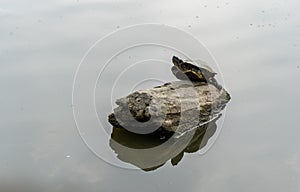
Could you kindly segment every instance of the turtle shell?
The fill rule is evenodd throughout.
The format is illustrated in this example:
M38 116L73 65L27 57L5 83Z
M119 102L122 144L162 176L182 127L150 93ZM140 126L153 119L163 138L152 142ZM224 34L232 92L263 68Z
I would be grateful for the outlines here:
M181 80L188 80L188 79L192 81L205 81L205 77L200 73L196 72L192 70L188 70L184 71L180 70L178 67L174 66L171 68L172 72L176 77L177 78Z
M181 80L187 80L187 78L193 81L208 82L209 79L213 78L216 74L217 73L213 72L211 68L207 66L201 67L199 67L188 62L186 62L182 60L175 56L173 56L172 61L174 65L171 70L176 77Z

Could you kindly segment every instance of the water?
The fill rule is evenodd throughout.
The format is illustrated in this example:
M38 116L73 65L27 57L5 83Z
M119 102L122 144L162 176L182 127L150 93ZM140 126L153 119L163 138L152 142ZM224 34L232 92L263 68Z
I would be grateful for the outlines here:
M158 2L118 1L78 1L74 0L35 2L30 0L20 1L4 1L0 2L0 51L1 125L0 191L172 191L288 191L295 192L300 190L300 157L299 102L300 90L298 86L300 72L299 65L299 22L298 1L216 1L168 1ZM130 170L112 166L101 160L87 148L77 131L72 112L72 88L74 75L81 59L90 46L101 37L113 31L133 24L160 23L170 25L191 33L207 46L219 64L227 90L231 93L232 99L228 106L222 130L217 140L210 150L203 155L195 154L185 154L182 160L175 167L169 162L154 171ZM162 65L162 71L167 69L166 65ZM105 150L111 150L108 146Z

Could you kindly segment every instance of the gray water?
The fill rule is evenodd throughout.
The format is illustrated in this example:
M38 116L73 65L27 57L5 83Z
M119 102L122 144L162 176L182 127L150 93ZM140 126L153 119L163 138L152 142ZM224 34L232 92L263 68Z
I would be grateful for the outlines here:
M162 2L118 1L83 1L69 0L40 2L31 0L17 1L1 0L0 5L0 58L1 116L0 191L167 191L279 191L296 192L300 190L300 157L299 102L300 90L298 86L300 78L299 49L299 36L300 26L299 1L294 0L240 1L236 0L222 1L173 1L167 0ZM209 151L204 154L186 154L177 166L172 166L169 162L154 171L147 172L138 169L130 170L113 166L99 158L87 147L78 133L73 117L72 94L73 81L77 67L87 50L100 38L118 29L140 23L159 23L169 25L188 32L204 43L218 62L226 87L232 97L228 106L222 129L216 141ZM159 74L165 74L165 65L163 71L157 70ZM103 149L111 151L107 144Z

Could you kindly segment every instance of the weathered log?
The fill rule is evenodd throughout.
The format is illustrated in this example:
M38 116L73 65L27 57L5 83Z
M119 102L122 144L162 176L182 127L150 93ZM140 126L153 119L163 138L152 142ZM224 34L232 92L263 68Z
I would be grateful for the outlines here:
M158 129L160 129L181 134L185 132L207 123L214 119L224 108L230 99L229 93L223 88L210 84L198 82L193 84L188 81L175 81L177 82L167 83L161 86L155 87L150 89L137 91L123 98L117 100L116 103L118 107L114 109L113 113L109 115L109 121L113 126L126 128L128 130L136 133L145 134L151 133Z

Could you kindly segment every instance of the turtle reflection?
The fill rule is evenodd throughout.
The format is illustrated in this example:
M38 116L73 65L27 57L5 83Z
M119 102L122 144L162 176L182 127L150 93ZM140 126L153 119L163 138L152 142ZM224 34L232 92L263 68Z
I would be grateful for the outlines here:
M164 165L167 161L171 160L171 164L174 166L178 164L182 160L185 153L194 153L203 148L207 144L209 139L213 136L216 131L217 127L216 121L220 118L221 114L219 117L212 121L204 125L198 127L192 132L187 133L182 136L178 138L174 137L169 133L164 133L163 138L160 131L150 134L145 135L137 134L130 132L125 129L121 128L113 127L113 131L111 135L110 143L110 147L114 150L118 158L123 161L131 164L145 171L151 171L156 169Z

